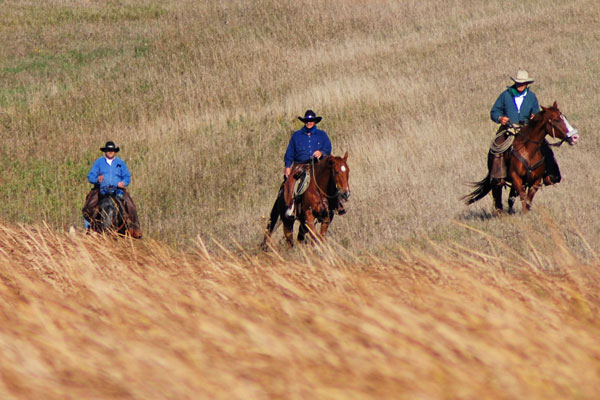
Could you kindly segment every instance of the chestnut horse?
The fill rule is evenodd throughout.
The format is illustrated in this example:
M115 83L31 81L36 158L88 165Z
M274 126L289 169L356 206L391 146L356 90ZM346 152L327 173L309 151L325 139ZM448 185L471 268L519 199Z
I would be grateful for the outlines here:
M561 141L550 145L559 146L565 141L572 145L576 144L579 137L577 130L573 128L559 109L556 102L550 108L542 107L541 111L537 113L529 123L521 127L516 133L512 147L502 155L507 166L507 177L505 181L511 185L508 203L511 213L517 193L521 198L523 212L530 210L535 193L542 184L545 172L545 164L541 146L547 135ZM488 156L488 175L482 180L474 184L476 188L473 192L463 197L467 205L471 204L487 195L491 189L493 195L495 208L498 214L502 212L502 189L504 184L492 182L491 175L492 156L491 152Z
M267 244L273 232L282 221L284 226L284 235L289 246L293 246L293 226L296 219L300 220L300 225L297 240L303 242L307 232L314 239L323 240L329 226L332 220L339 201L348 199L350 195L349 183L349 168L347 164L348 151L343 157L327 156L319 161L312 160L306 172L310 175L310 182L306 191L297 201L296 216L289 217L285 216L286 207L283 194L283 185L281 186L272 209L262 245L263 249L267 250ZM316 232L315 223L321 222L320 232Z

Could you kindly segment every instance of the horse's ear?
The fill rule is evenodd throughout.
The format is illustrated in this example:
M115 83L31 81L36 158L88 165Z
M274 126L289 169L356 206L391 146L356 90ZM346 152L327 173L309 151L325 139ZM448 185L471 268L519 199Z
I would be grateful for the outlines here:
M554 108L558 108L558 106L556 100L555 100L552 107Z
M346 162L348 157L348 151L346 151L343 158L344 162Z

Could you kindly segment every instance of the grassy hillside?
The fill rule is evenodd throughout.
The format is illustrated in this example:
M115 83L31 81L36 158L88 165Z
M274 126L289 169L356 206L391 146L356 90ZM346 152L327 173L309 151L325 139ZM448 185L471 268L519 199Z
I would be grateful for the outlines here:
M557 103L583 135L579 146L556 151L565 179L560 185L540 191L533 208L544 209L559 225L580 230L592 242L598 241L600 230L594 219L600 171L593 167L600 146L597 136L599 97L600 8L595 0L490 2L482 0L375 2L351 1L137 1L81 2L57 0L44 2L0 1L0 137L3 143L0 161L0 216L8 222L45 223L58 230L81 225L80 211L88 186L84 176L106 140L116 141L133 173L132 191L147 237L189 247L197 235L207 239L215 238L229 248L236 242L249 249L260 241L261 231L282 175L282 157L290 133L301 126L296 117L310 107L325 117L320 126L331 135L336 155L349 150L352 192L348 215L333 222L330 238L345 246L370 250L429 239L478 242L477 237L451 223L454 219L522 243L525 229L541 225L540 213L503 219L490 218L490 199L466 209L457 199L470 190L464 183L481 179L485 174L485 154L495 128L488 115L492 103L520 67L536 78L533 88L542 104ZM578 255L589 257L582 243L567 228L564 239Z
M534 240L527 259L509 250L503 240L495 243L500 256L455 245L436 246L427 253L400 251L380 257L340 257L338 249L308 250L294 261L284 261L279 253L258 257L241 254L211 255L199 241L194 252L180 253L149 240L139 242L53 233L49 228L11 228L0 225L0 397L4 399L116 399L271 399L371 399L394 398L427 399L595 399L600 391L599 293L600 265L596 254L592 263L581 263L559 240L552 254L543 254Z

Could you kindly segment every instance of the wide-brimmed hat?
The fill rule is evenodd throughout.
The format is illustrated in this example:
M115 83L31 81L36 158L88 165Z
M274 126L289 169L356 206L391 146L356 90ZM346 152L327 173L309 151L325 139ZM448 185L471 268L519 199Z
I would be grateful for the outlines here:
M511 78L515 83L524 84L530 84L534 82L534 79L530 78L528 72L524 70L519 70L514 78L512 76Z
M305 113L304 118L299 116L298 119L304 123L313 122L316 124L320 122L322 118L323 117L318 116L317 117L313 110L307 110Z
M111 152L109 151L115 152L115 153L120 151L120 147L116 147L115 143L111 141L107 141L104 147L103 147L99 149L103 152Z

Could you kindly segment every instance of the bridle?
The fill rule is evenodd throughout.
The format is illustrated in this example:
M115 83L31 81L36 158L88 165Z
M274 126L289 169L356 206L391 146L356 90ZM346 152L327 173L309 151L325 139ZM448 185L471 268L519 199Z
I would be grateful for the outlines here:
M556 124L554 120L550 119L549 123L551 127L551 131L550 136L551 136L555 139L557 139L555 131L557 128L560 132L560 129ZM558 147L562 145L567 139L567 137L565 137L557 143L547 144L550 146ZM563 117L561 113L560 115L561 121Z
M313 157L311 161L311 170L312 178L318 191L322 198L323 195L329 199L336 198L341 195L342 195L342 191L341 191L335 178L338 173L335 171L335 167L331 169L331 177L335 183L336 191L334 195L329 195L323 190L318 185L315 173L315 158Z

